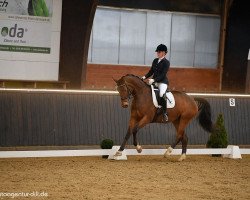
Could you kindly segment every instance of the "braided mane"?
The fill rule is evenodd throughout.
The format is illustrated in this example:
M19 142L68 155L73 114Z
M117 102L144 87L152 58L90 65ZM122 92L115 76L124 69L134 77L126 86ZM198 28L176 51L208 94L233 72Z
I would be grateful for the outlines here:
M128 75L124 75L121 79L128 76L129 77L133 77L137 78L147 86L149 87L150 86L139 77L133 74L126 74Z

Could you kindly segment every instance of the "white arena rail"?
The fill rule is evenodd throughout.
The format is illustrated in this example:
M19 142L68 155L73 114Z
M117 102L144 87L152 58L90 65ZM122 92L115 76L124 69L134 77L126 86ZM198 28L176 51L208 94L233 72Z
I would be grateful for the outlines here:
M81 150L50 150L28 151L0 151L0 158L18 158L39 157L64 157L87 156L96 156L109 155L109 159L114 159L114 154L119 148L119 146L113 146L113 149L103 149ZM210 149L212 148L204 149L187 149L187 155L204 155L221 154L225 157L236 159L241 158L241 154L250 154L250 149L241 149L237 146L230 145L226 148L216 148ZM127 155L163 155L167 149L143 149L141 153L137 153L136 149L125 149L122 156L116 159L119 160L127 160ZM171 155L181 155L181 149L174 149Z

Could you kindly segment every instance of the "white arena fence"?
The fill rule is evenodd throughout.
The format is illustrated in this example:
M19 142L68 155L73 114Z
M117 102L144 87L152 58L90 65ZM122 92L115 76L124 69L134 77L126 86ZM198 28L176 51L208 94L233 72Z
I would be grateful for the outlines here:
M113 146L113 149L99 149L77 150L50 150L28 151L0 151L0 158L20 158L41 157L61 157L92 156L96 156L109 155L109 159L114 159L114 154L119 148L119 146ZM241 154L250 154L250 149L242 148L240 150L239 146L230 145L226 148L218 148L196 149L187 149L187 155L204 155L221 154L225 157L236 159L242 159ZM127 156L137 155L135 156L144 155L164 155L166 149L143 149L141 153L139 153L134 149L126 149L123 151L123 155L115 160L127 160ZM174 149L171 155L181 155L181 149Z

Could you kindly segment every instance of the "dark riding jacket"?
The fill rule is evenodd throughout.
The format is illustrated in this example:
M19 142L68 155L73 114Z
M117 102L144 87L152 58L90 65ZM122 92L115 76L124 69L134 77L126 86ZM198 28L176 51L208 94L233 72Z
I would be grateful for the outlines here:
M163 58L158 64L158 58L155 58L152 63L151 69L149 71L145 76L147 78L148 78L153 75L153 79L158 83L164 83L169 85L169 82L167 77L167 73L169 69L170 63L166 58Z

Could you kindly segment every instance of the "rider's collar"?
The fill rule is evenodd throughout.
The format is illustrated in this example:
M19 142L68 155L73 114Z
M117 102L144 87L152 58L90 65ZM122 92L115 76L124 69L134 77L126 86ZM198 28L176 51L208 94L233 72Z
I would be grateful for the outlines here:
M164 56L158 59L158 63L166 57Z

